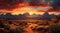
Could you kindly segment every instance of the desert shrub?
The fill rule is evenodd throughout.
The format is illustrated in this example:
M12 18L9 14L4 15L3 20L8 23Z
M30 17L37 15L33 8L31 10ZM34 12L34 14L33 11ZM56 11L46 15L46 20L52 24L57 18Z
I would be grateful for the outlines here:
M0 27L3 28L4 26L4 24L0 22Z
M12 24L12 21L8 21L9 24Z
M26 26L28 24L25 22L20 22L20 24L18 25L22 26Z
M24 31L24 29L22 28L17 28L15 29L10 29L8 33L23 33Z
M24 29L22 28L16 28L15 33L23 33L24 31Z
M4 29L9 30L10 28L10 26L8 25L4 25Z
M8 33L15 33L15 30L14 29L10 29Z
M51 25L50 28L50 32L53 33L60 33L60 25L56 24L57 25Z
M0 33L3 33L3 30L0 30Z

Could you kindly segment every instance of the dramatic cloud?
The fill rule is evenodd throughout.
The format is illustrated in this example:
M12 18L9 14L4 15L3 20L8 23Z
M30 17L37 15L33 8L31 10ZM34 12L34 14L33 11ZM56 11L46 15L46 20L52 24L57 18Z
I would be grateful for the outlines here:
M23 2L31 4L29 5L32 6L40 6L41 3L43 3L45 2L42 0L0 0L0 9L4 9L9 10L16 8L17 8L19 3L23 3ZM49 1L45 0L46 1L45 4L47 2Z
M29 3L31 6L39 6L40 4L40 0L30 0Z
M42 9L42 10L46 10L46 11L59 11L60 10L60 0L0 0L0 10L9 10L9 11L18 8L18 7L28 7L29 6L29 7L32 6L32 7L36 7L37 6L37 8L34 8L34 9L41 10ZM53 8L50 8L50 6ZM27 5L29 5L27 6ZM39 8L38 8L39 7ZM43 7L43 8L42 7Z
M17 3L18 4L23 2L23 0L0 0L0 9L4 9L9 10L13 9L17 7Z
M54 0L52 5L54 9L60 7L60 0Z

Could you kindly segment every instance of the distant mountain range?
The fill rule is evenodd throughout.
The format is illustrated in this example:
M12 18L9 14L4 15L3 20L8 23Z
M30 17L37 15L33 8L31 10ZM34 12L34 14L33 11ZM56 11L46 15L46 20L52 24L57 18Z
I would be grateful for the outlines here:
M49 19L57 17L57 15L51 14L50 16L48 12L46 12L42 15L38 15L34 14L33 15L29 15L29 13L26 13L17 15L13 15L10 13L5 14L7 15L0 14L0 20L1 18L10 19L18 19L22 20L29 19L35 19L40 20L41 19L45 19L49 20Z

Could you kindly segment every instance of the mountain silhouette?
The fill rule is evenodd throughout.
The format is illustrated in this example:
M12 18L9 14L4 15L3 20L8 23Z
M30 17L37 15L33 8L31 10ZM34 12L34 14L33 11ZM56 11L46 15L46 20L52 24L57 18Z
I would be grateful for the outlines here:
M13 15L10 13L5 14L7 15L1 14L0 13L0 18L12 19L14 19L18 20L18 19L22 20L29 19L37 19L38 20L43 19L48 20L52 18L54 18L58 15L51 14L50 16L48 12L46 12L42 15L37 15L35 14L31 15L28 13L21 14L17 15Z
M50 20L48 19L54 18L57 16L53 14L49 15L48 11L47 13L46 11L41 17L41 19L45 19Z

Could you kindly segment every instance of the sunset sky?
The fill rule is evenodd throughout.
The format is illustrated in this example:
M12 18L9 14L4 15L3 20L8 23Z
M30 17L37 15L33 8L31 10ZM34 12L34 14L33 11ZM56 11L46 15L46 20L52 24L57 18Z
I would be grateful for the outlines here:
M13 15L16 14L16 15L21 14L27 13L32 14L43 14L45 12L49 12L49 14L57 14L55 15L60 14L60 0L0 0L0 14L12 13Z

